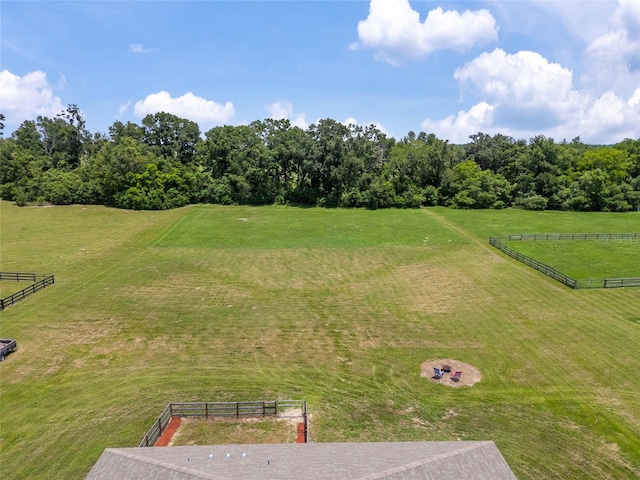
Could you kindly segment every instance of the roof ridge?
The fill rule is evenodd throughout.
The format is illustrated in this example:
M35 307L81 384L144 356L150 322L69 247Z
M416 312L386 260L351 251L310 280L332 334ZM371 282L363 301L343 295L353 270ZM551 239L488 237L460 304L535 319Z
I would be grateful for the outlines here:
M420 466L440 461L444 459L462 454L472 450L492 445L495 443L491 441L479 441L472 445L468 445L448 452L430 456L425 459L413 462L400 466L391 468L377 473L371 474L361 477L355 480L373 480L382 479L392 474L414 469Z
M215 476L189 468L184 467L154 459L149 458L113 448L106 448L105 452L123 457L143 463L149 464L169 470L191 475L197 478L208 480L221 480L219 475Z

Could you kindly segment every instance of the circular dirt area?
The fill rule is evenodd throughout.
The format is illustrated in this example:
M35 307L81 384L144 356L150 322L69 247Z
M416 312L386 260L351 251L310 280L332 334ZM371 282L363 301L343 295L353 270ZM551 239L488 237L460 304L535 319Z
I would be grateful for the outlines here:
M432 381L453 387L464 386L469 386L481 381L481 373L477 368L469 364L452 359L436 359L423 362L421 366L421 376L428 378ZM444 376L438 380L434 373L434 368L442 369L444 365L448 371L450 366L450 372L444 372ZM452 380L452 376L457 372L462 372L458 381Z

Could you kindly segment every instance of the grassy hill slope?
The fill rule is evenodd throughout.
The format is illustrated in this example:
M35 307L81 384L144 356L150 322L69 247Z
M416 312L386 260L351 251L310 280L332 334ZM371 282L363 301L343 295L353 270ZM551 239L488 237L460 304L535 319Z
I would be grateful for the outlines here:
M640 289L572 290L494 250L486 241L490 235L527 232L640 231L640 215L518 211L390 210L381 211L195 206L164 212L132 212L89 206L18 208L0 201L0 270L54 273L56 284L0 313L0 337L18 338L19 349L0 364L0 466L2 478L82 479L105 447L135 446L167 403L174 401L224 401L297 398L309 400L311 441L494 440L519 479L640 477ZM448 388L419 375L422 361L451 357L478 367L483 381L471 387Z

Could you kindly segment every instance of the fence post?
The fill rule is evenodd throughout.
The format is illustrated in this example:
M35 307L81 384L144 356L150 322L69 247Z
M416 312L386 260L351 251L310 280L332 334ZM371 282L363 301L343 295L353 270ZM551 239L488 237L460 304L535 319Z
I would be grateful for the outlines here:
M303 402L303 409L304 429L304 437L305 443L308 443L308 430L307 409L307 404L305 399Z

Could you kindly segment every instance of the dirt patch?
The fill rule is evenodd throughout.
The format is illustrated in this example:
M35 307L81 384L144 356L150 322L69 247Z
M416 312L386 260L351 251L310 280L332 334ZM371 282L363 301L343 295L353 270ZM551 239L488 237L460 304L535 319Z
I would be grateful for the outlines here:
M161 435L156 442L154 446L168 446L172 444L173 437L179 429L181 424L181 417L173 416L170 420L167 426L164 430Z
M421 366L421 376L429 379L434 382L441 383L450 387L468 386L473 385L481 381L481 374L479 370L472 365L452 359L436 359L423 362ZM444 372L444 376L438 380L434 374L434 368L442 369L444 365L450 367L450 371ZM458 381L456 381L451 378L455 372L462 372Z
M199 417L183 417L174 432L167 434L166 445L184 446L189 445L242 444L305 443L305 425L302 421L302 409L287 411L287 416L275 417L211 417L207 419ZM168 424L167 431L171 428L172 424ZM294 416L296 412L300 412L298 416ZM161 445L159 440L156 446ZM166 429L162 436L165 437Z

